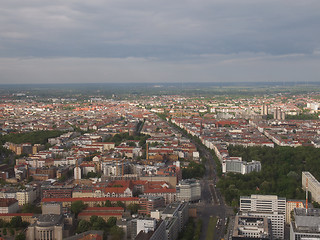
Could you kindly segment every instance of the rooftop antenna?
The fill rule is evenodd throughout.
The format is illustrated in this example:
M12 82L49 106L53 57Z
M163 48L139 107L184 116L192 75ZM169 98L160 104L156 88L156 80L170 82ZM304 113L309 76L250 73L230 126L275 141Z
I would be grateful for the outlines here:
M308 209L308 178L306 178L306 213Z

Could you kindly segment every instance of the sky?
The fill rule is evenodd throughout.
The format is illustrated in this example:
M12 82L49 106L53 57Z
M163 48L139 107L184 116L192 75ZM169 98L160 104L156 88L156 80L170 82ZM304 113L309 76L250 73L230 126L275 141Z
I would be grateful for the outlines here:
M0 9L0 84L45 83L160 82L320 82L320 0L140 0L1 0Z

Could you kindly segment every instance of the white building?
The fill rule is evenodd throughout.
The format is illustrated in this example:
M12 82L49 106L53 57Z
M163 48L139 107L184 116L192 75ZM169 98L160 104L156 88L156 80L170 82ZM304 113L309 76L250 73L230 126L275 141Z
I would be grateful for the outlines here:
M29 203L33 203L36 199L37 195L37 191L36 188L27 188L29 189L18 191L16 194L16 198L18 201L19 206L22 206Z
M201 187L200 182L194 179L187 179L180 181L178 185L176 186L177 196L177 200L180 201L197 201L201 199Z
M137 234L141 231L142 231L146 233L151 232L149 231L154 231L156 229L156 225L157 223L156 219L137 219Z
M271 229L271 225L270 220L269 220L265 217L242 216L236 216L235 218L232 239L261 239L259 240L266 239L271 239L272 234Z
M308 179L308 191L311 193L312 199L313 200L317 202L320 202L320 184L314 176L309 172L302 172L302 186L303 190L306 190L306 184Z
M271 221L273 238L280 239L284 239L284 232L286 212L286 198L280 198L274 195L252 195L250 196L245 196L240 197L240 210L243 215L259 217L266 217Z
M81 168L78 166L77 165L74 169L74 179L76 180L80 180L81 178Z
M157 222L153 219L135 219L131 220L133 228L136 228L137 232L137 234L135 234L135 229L131 235L132 239L141 239L158 240L162 240L166 239L166 226L165 222L161 220ZM156 223L157 224L155 226L154 223Z
M222 166L222 172L225 173L232 172L236 173L247 174L254 171L258 172L261 171L261 165L260 161L257 161L253 160L250 162L242 161L242 158L240 157L235 157L237 158L233 158L223 159Z

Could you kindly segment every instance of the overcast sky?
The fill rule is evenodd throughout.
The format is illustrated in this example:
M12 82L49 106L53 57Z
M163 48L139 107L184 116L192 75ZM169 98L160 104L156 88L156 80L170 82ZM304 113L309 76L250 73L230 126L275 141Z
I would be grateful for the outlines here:
M197 82L276 81L280 82L291 81L320 81L320 0L140 0L1 0L0 9L0 84L15 83L74 83L101 82Z

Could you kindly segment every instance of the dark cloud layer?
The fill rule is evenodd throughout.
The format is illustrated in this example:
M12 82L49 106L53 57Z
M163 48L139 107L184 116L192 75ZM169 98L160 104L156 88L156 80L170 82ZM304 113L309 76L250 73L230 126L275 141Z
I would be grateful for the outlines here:
M56 72L61 80L70 82L85 81L86 79L79 80L78 71L85 75L95 77L91 80L99 82L106 81L154 81L164 79L171 81L180 81L185 78L188 82L202 79L206 81L233 81L237 80L268 81L269 77L261 74L267 71L273 80L286 81L295 78L307 77L314 81L319 81L319 70L316 66L319 62L320 38L320 0L288 0L283 1L273 0L180 0L174 1L164 0L160 1L140 0L67 0L28 0L2 0L0 7L0 56L2 77L0 83L17 82L48 82L54 79L45 76L53 71ZM287 68L299 69L299 75L286 72ZM85 61L87 65L85 70L80 68ZM187 68L188 76L181 70ZM112 77L104 78L111 72ZM155 77L144 77L151 74ZM42 66L41 72L38 66Z

